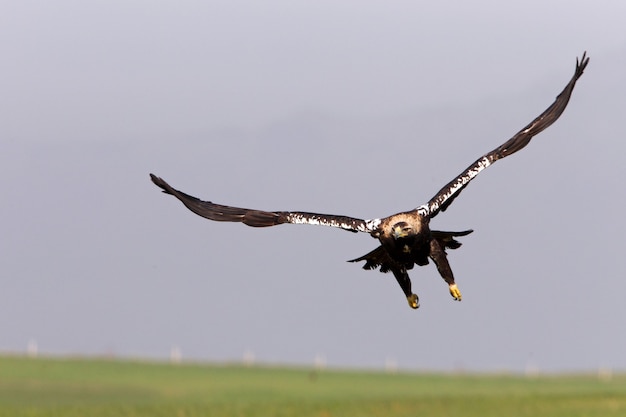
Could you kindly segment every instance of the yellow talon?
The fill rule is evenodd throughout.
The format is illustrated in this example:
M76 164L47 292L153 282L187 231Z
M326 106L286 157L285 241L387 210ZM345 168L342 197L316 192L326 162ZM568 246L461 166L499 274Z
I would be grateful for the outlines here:
M418 298L416 294L412 294L411 296L407 297L407 300L411 308L415 309L419 308L419 303Z
M462 300L462 296L461 293L456 284L451 284L450 283L449 288L450 293L455 300L460 301Z

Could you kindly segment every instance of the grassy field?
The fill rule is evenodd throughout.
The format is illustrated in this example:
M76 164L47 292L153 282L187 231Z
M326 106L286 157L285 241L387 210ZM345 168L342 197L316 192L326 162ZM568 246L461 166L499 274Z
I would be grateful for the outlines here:
M198 416L317 416L383 416L387 417L402 416L561 416L565 417L586 416L626 416L626 375L615 376L609 380L600 380L595 376L540 377L408 374L388 374L372 372L294 369L256 367L153 363L84 359L32 359L20 357L0 357L0 416L82 416L166 416L175 417Z

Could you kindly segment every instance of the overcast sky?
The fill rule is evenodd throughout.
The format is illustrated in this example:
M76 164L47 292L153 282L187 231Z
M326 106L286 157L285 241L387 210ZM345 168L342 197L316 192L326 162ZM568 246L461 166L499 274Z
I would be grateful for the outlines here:
M625 244L626 62L626 3L618 1L428 2L404 1L57 1L0 2L0 50L3 62L0 80L0 352L23 352L30 341L43 353L167 358L174 346L189 360L240 361L246 351L262 362L311 365L317 355L332 366L383 367L386 361L411 370L523 371L530 368L552 371L626 370ZM481 173L446 212L434 219L430 227L442 230L475 230L449 258L464 299L455 303L433 265L412 269L413 289L420 295L421 309L411 311L392 275L365 270L348 262L378 245L369 235L319 227L288 225L266 229L210 222L195 216L148 181L152 171L183 191L220 203L270 210L302 210L374 219L420 205L479 156L501 144L546 108L574 74L575 60L586 50L592 59L563 116L524 150Z

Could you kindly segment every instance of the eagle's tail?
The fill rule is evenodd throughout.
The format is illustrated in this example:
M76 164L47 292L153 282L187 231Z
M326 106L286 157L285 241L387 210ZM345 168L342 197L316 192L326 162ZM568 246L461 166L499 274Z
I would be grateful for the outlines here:
M376 269L380 267L380 271L384 273L389 272L392 268L392 266L398 264L389 255L382 245L360 257L347 261L350 262L356 262L365 261L363 269L369 270ZM473 232L473 230L468 230L459 232L441 231L431 231L431 235L439 244L442 249L458 249L462 244L454 238L456 237L465 236ZM415 260L418 265L428 265L428 260L425 256L423 261ZM413 264L404 266L408 269L412 268Z
M385 250L381 245L372 251L358 258L352 259L347 262L355 262L366 261L365 266L364 264L363 269L370 270L378 268L380 265L381 269L381 272L388 272L390 269L390 264L393 262Z
M473 232L473 230L468 230L463 231L459 232L439 231L431 231L431 234L435 240L436 239L443 249L455 249L459 248L462 244L453 238L461 236L465 236Z

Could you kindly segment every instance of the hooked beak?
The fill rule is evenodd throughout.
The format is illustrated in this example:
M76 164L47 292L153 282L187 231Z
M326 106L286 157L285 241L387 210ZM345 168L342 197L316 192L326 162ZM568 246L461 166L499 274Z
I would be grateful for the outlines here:
M401 227L397 226L393 228L392 233L393 238L397 240L397 239L407 237L408 235L408 233Z

